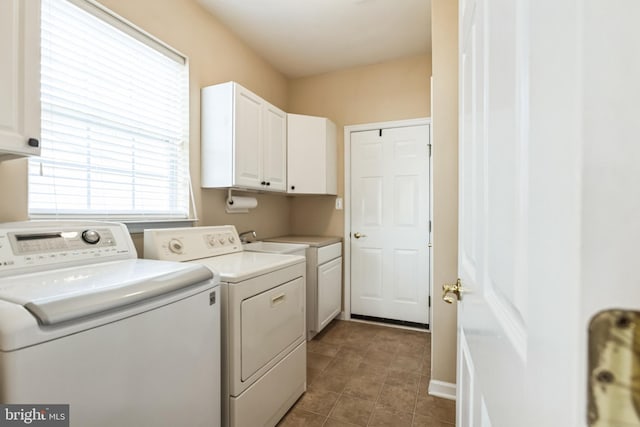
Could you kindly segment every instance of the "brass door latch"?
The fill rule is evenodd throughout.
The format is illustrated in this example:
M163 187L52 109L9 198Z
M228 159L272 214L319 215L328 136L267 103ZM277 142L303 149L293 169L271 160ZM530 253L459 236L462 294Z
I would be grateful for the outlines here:
M447 303L451 304L455 301L461 301L462 297L461 293L462 293L463 289L460 278L458 278L456 284L444 284L442 288L443 292L442 298ZM455 294L455 299L450 295L448 294Z
M609 310L598 313L592 320L589 327L588 422L590 427L636 426L640 424L640 312L620 310Z

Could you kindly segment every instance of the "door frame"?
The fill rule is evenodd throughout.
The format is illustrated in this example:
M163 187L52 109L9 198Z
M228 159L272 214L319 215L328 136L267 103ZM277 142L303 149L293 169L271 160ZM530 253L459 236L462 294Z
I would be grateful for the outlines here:
M344 265L344 283L343 294L344 308L341 316L341 320L351 320L351 223L350 219L351 205L351 134L355 132L416 126L429 125L429 143L433 147L432 121L430 117L393 121L379 122L344 126L344 249L343 253ZM432 156L429 156L429 221L433 220L433 201ZM429 292L428 296L430 301L433 294L433 265L432 261L433 255L433 247L429 246ZM432 303L428 308L429 332L432 328ZM432 245L432 234L433 226L429 233L429 244Z

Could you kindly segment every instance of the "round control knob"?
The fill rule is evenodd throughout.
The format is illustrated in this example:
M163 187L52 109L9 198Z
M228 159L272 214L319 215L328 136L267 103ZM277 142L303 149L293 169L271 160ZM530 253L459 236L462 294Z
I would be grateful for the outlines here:
M100 240L101 237L99 233L95 230L86 230L82 232L82 238L86 243L93 244L97 244Z
M168 246L170 251L176 254L181 254L183 251L183 244L177 239L173 239L169 242Z
M232 236L228 237L229 244L230 243L232 243L232 245L235 241L235 237L233 236Z

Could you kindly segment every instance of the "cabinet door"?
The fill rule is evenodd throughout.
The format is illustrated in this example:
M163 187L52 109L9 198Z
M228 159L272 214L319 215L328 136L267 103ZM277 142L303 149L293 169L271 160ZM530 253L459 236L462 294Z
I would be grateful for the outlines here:
M259 189L264 188L262 184L262 154L261 135L263 130L261 121L263 104L262 99L238 85L235 85L235 101L234 130L235 134L234 159L235 170L234 175L235 179L234 186Z
M317 313L318 317L317 321L318 329L317 333L322 330L328 323L340 313L341 309L342 281L342 257L333 260L318 267L318 288Z
M286 187L286 135L287 117L286 113L274 106L266 103L263 111L264 117L263 148L264 152L263 156L263 179L266 183L266 189L272 191L285 191Z
M288 176L288 186L287 191L291 193L308 194L324 194L325 171L324 163L324 134L325 118L309 116L289 114L287 124Z
M293 114L287 114L287 192L302 194L336 194L337 186L337 161L336 128L335 124L326 118Z
M9 158L15 155L37 155L41 152L39 147L40 131L40 0L1 0L0 5L0 55L4 58L0 71L0 161L2 157Z

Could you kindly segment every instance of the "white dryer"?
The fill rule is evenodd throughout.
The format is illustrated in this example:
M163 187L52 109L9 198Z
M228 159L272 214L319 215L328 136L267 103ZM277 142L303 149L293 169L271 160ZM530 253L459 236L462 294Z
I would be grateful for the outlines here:
M138 259L128 229L122 224L98 222L54 222L0 223L0 402L4 404L69 404L71 426L220 426L220 364L218 282L210 270L196 265Z
M222 403L223 425L233 427L275 426L306 389L305 290L305 258L301 256L243 251L236 229L232 225L158 230L145 230L144 257L165 260L194 262L220 272L222 297Z

